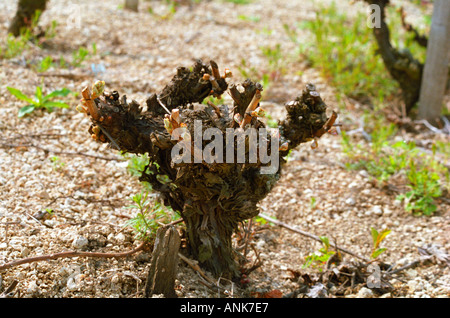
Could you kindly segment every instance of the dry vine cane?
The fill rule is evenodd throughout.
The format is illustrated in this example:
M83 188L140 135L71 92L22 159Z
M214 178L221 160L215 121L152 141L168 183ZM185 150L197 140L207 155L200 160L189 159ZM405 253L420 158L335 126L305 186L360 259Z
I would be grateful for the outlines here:
M248 79L239 85L228 85L227 81L232 75L227 68L222 76L214 60L207 64L198 59L191 68L178 67L175 76L159 93L151 95L146 101L147 107L146 111L134 100L130 101L116 91L104 92L105 82L96 82L91 89L87 87L82 90L83 98L78 110L87 114L93 121L88 131L96 141L108 143L120 151L138 154L148 154L150 162L142 172L140 180L150 183L162 196L164 203L180 213L186 225L186 233L191 253L202 267L218 277L238 279L240 275L237 259L237 251L233 249L231 238L239 223L258 214L257 204L267 195L279 179L285 156L301 143L313 141L312 147L317 147L317 139L331 129L337 114L327 117L326 112L327 107L313 85L308 84L296 99L286 104L286 117L278 123L278 144L274 146L269 143L266 154L275 152L280 166L272 174L261 173L261 167L267 167L272 163L262 162L260 155L255 162L237 162L237 137L227 144L226 135L227 127L247 132L249 128L266 128L260 117L264 112L260 106L262 86ZM234 161L225 163L221 161L206 162L195 150L194 143L190 136L195 136L194 122L202 123L201 130L202 135L209 128L219 129L222 133L220 137L223 155L232 147ZM171 150L179 143L190 150L190 162L173 163ZM233 99L233 105L200 104L209 96L221 97L227 90ZM269 129L262 136L267 142L273 139ZM200 149L205 149L210 141L203 139ZM161 182L161 176L166 176L170 182ZM244 134L244 141L248 146L249 136ZM249 157L249 150L245 149L245 157ZM171 133L182 130L176 135Z
M13 261L0 265L0 271L1 271L17 266L29 263L37 262L42 261L54 260L59 258L78 257L106 258L121 258L129 256L139 251L143 250L146 246L146 242L142 242L139 246L129 251L124 252L112 253L91 252L69 251L45 255L26 258Z

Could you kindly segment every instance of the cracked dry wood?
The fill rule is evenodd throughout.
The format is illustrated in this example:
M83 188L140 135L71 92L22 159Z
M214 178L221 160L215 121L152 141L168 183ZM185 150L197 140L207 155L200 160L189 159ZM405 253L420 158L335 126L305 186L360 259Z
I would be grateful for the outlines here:
M148 275L145 290L145 296L150 297L157 294L162 294L168 298L176 298L177 296L174 289L178 260L178 252L181 242L181 240L177 231L173 226L168 227L162 227L158 229Z

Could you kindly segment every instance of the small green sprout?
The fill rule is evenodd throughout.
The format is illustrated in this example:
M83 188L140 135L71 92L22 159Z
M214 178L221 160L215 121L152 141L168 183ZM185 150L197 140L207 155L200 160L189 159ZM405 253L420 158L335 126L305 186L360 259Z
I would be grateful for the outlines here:
M385 251L386 251L386 248L379 248L380 244L386 237L391 231L392 230L386 229L385 229L380 232L378 232L375 228L371 227L371 233L373 241L373 249L371 254L371 258L374 259L376 258Z
M323 247L318 250L318 251L311 254L305 258L305 262L302 268L307 268L311 266L312 265L315 267L321 267L325 265L330 258L332 256L337 253L335 251L331 251L330 249L330 245L329 240L326 236L321 236L319 237L323 245ZM319 268L320 272L323 269Z
M26 101L29 104L19 109L18 117L22 117L32 112L36 109L43 108L50 112L55 108L68 108L69 105L61 101L53 101L52 99L59 96L65 97L71 92L69 89L65 88L58 90L53 91L47 95L43 95L41 86L37 86L36 89L34 99L26 95L20 90L16 88L11 87L7 87L8 91L14 96L20 100Z

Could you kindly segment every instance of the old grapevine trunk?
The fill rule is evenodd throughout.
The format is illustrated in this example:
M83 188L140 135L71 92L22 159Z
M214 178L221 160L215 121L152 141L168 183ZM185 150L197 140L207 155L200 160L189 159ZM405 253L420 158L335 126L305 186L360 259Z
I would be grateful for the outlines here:
M262 88L260 84L247 80L240 85L228 86L227 79L231 74L228 70L221 76L216 63L212 61L207 65L198 60L191 69L180 67L171 81L160 93L151 95L146 102L147 110L143 111L137 101L129 101L117 92L103 92L102 83L98 82L92 89L86 88L82 91L83 98L79 110L87 113L93 121L89 131L94 139L110 143L112 147L125 152L140 154L148 153L150 161L139 180L149 182L162 196L165 203L181 214L187 229L187 237L192 254L206 268L218 276L233 278L239 277L239 269L236 262L237 256L232 246L231 236L239 223L258 214L257 203L268 194L279 178L284 156L293 148L301 143L317 139L330 129L336 116L334 112L329 120L326 115L326 106L312 84L308 85L297 98L286 105L287 114L285 120L279 122L278 129L269 131L258 117L263 115L259 105ZM234 101L233 105L200 104L208 95L220 96L228 90ZM162 175L169 177L169 182L161 180Z
M26 27L30 27L33 19L37 11L41 12L45 10L46 6L47 0L19 0L17 10L15 15L9 26L8 33L10 33L17 37L20 33L21 29Z
M405 106L406 113L409 114L419 99L420 90L423 70L423 64L416 60L408 50L398 50L392 46L391 42L390 31L385 19L386 17L385 8L391 2L388 0L365 0L368 4L378 6L380 15L380 27L373 27L373 33L378 45L380 54L390 74L398 83L402 91L403 99Z

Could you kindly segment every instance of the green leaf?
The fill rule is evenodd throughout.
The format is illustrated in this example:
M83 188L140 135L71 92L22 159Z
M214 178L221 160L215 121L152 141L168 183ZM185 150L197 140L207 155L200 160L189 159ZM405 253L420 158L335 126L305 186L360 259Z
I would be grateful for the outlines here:
M373 241L373 244L376 249L377 246L378 232L375 228L371 227L371 233Z
M63 102L51 101L46 101L43 105L46 109L56 107L59 108L69 108L69 105Z
M378 234L377 242L378 244L376 245L379 245L391 231L392 230L386 229L382 231L380 231L382 232Z
M64 97L71 93L71 90L67 89L68 88L64 88L60 90L56 90L52 92L44 97L44 101L46 101L50 99L51 98L58 96L62 96Z
M36 89L35 95L37 99L38 105L42 105L43 101L43 99L42 90L40 86L37 86Z
M7 87L8 91L14 96L19 99L25 101L29 102L27 103L35 104L35 102L30 98L23 93L18 89L10 87Z
M376 250L371 254L371 258L375 259L377 257L387 249L385 248L381 248Z
M22 117L34 111L35 107L35 105L29 105L25 106L21 108L20 109L18 113L18 117Z
M319 237L322 242L328 251L329 245L330 247L329 240L326 236L325 236L321 236Z

